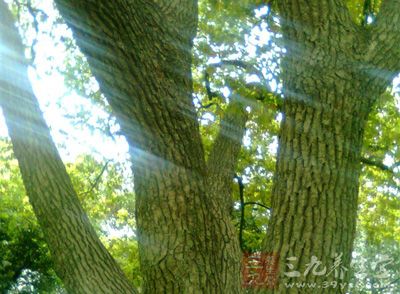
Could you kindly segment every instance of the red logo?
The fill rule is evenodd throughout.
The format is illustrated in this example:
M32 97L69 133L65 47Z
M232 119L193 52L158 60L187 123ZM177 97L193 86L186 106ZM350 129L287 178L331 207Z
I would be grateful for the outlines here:
M279 255L276 253L264 253L260 252L250 253L247 252L243 254L242 261L242 288L254 288L258 289L263 288L272 289L276 287L277 283L277 277L279 261Z

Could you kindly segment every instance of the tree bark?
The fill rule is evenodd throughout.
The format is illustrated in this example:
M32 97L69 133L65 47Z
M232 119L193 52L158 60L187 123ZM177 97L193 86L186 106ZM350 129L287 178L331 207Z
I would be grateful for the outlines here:
M240 267L237 238L231 223L228 211L221 210L217 201L209 191L206 164L195 111L192 100L191 53L192 43L197 27L197 1L123 1L101 1L55 0L59 10L73 32L76 42L87 58L93 74L96 78L112 109L130 146L133 166L136 201L136 213L141 266L144 282L143 293L240 293Z
M207 162L207 166L209 182L208 187L211 192L220 204L222 210L230 211L231 213L233 207L232 192L232 180L235 175L235 170L242 145L242 142L245 131L245 127L248 117L243 103L235 97L231 97L231 100L228 105L221 120L218 134L213 145Z
M358 188L361 152L365 122L373 104L384 91L399 68L397 43L393 43L394 30L398 30L398 24L394 25L399 16L400 1L385 1L382 11L389 20L380 15L372 33L357 26L352 22L342 1L326 0L322 1L284 0L278 2L284 43L287 52L282 63L282 73L284 94L283 117L281 127L274 185L272 196L272 214L265 242L265 250L280 255L278 284L272 293L346 293L350 261L356 224ZM337 256L342 256L337 271L330 272ZM310 264L314 256L322 264L314 269ZM384 38L384 51L374 40ZM295 271L299 272L299 277L289 277ZM391 8L391 17L385 5L389 4ZM338 274L342 271L345 275L342 280ZM386 23L385 28L380 28L382 22ZM304 287L298 286L306 282Z
M136 293L115 261L102 244L96 234L78 199L71 182L53 141L29 82L27 72L28 67L24 55L24 49L17 30L14 26L12 16L4 2L0 0L0 39L1 43L0 52L0 102L12 142L14 153L17 158L26 190L40 225L43 230L53 258L56 272L63 281L66 289L71 293Z

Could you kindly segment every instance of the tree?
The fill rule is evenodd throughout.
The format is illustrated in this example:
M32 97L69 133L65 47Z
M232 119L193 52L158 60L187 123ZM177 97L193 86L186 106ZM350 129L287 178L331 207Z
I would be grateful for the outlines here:
M7 139L0 139L0 220L1 224L0 237L0 291L6 293L59 293L62 284L54 272L54 265L49 251L41 230L26 196L17 161L13 155L11 142ZM124 190L124 180L120 171L120 166L112 162L101 163L90 156L80 156L73 164L69 163L66 167L76 191L81 191L78 196L94 227L102 242L121 267L131 282L135 285L140 286L140 276L137 245L133 237L129 235L121 237L107 234L102 224L107 223L107 228L117 231L132 226L134 198L131 192ZM132 211L131 215L128 210Z
M52 140L50 134L30 85L27 74L27 63L24 56L24 49L10 13L6 4L1 2L0 11L2 28L0 38L3 45L1 53L2 57L0 100L1 105L13 145L14 153L18 161L26 190L38 220L44 232L53 257L56 271L69 291L83 293L91 293L95 291L101 293L132 293L133 289L126 279L119 267L100 241L78 199L69 177Z
M314 256L325 264L331 264L337 255L342 257L342 266L349 268L356 224L361 152L366 121L376 100L382 95L400 70L398 40L398 16L399 1L383 1L375 24L370 27L360 27L353 21L343 1L279 1L277 5L279 10L284 44L287 52L282 62L283 91L285 95L275 178L272 199L272 216L267 236L266 249L279 254L281 268L285 267L288 257L297 257L297 268L303 273ZM300 281L314 282L333 281L335 275L327 276L308 275L301 277ZM285 292L285 283L293 280L281 273L276 293ZM331 288L325 293L336 293L341 290Z
M67 22L71 26L78 44L87 56L91 68L110 104L132 149L132 158L134 166L138 233L141 241L139 245L145 292L175 291L188 292L207 291L238 292L240 286L239 271L240 267L238 243L227 211L218 206L218 189L207 191L213 178L209 177L191 98L190 49L196 29L196 3L189 3L184 7L173 9L167 5L143 3L107 3L58 1L57 3ZM56 269L69 291L87 292L95 290L100 293L131 291L119 269L115 267L96 237L77 199L66 172L56 178L62 180L57 184L66 189L57 192L65 193L52 208L42 202L42 191L35 190L44 186L43 179L35 179L33 157L58 166L49 166L48 175L65 171L55 149L32 94L28 93L34 107L26 110L22 117L13 100L7 103L4 99L11 91L3 93L2 106L27 190L39 221L44 229L55 260ZM70 215L69 211L74 212L75 218L63 221L76 238L85 238L89 233L90 241L71 240L73 244L65 243L71 252L80 254L84 264L64 255L66 248L57 243L59 239L69 240L71 236L60 236L59 215ZM21 119L27 123L35 126L35 132L43 133L51 152L42 153L43 139L38 142L33 133L30 141L26 141L27 135L15 123ZM102 272L111 279L100 282L94 277L86 277L83 268L96 265L96 261L105 260L99 267L98 277ZM135 22L146 24L155 29L144 32L129 27ZM111 8L119 15L114 18L102 19L91 13L98 10L99 15L107 15ZM62 198L70 200L68 210L64 211ZM109 24L114 24L116 34L108 35ZM17 44L15 31L6 37ZM234 172L222 167L225 176L231 177ZM100 252L100 256L89 259L85 256L93 257L88 251ZM80 243L84 243L89 248L78 248ZM18 144L27 144L33 152ZM23 84L29 84L25 74ZM20 61L8 68L16 68ZM81 223L75 224L75 219L81 219ZM120 58L119 65L115 64L116 58ZM21 59L22 50L17 47L18 51ZM157 27L163 34L155 33ZM60 211L56 213L55 207L59 207ZM214 168L213 177L218 172ZM224 152L225 157L232 154ZM41 212L47 208L52 211ZM226 137L222 131L220 137ZM5 86L10 87L11 81Z
M63 17L74 33L75 40L84 54L130 145L135 177L136 211L144 292L207 292L240 293L239 264L239 246L230 220L231 200L231 186L246 121L252 116L244 111L245 105L239 94L254 92L265 98L265 93L250 85L233 92L220 123L219 134L212 145L206 160L192 99L191 50L197 24L197 2L182 2L115 1L108 3L97 1L55 1ZM375 101L386 89L397 70L395 62L398 53L391 42L396 40L394 21L397 1L384 2L377 22L370 25L355 22L342 1L280 1L276 6L280 21L274 26L281 34L286 51L281 66L283 89L282 120L274 188L272 196L272 214L264 250L279 253L281 276L277 293L286 292L285 283L292 282L283 273L289 256L298 257L297 268L303 272L313 256L327 264L332 263L336 253L342 253L342 266L348 266L355 230L358 182L365 123ZM84 270L63 275L56 247L51 238L66 238L57 231L48 229L47 236L61 276L71 291L117 291L109 281L94 285L76 277L87 274ZM84 256L88 250L98 249L107 256L88 223L85 219L79 227L91 231L89 249L75 247L70 250ZM27 159L28 149L18 152L18 135L13 138L15 153L23 170L24 159L31 172L33 168ZM229 60L211 67L238 66L251 71L254 67L245 63ZM39 211L44 207L36 206L36 213L44 228L54 225ZM126 286L126 280L117 267L110 267L109 272ZM380 61L382 51L376 40L395 57ZM41 180L34 181L24 173L25 186L41 186ZM77 215L83 213L76 198L71 196ZM62 165L52 147L53 160L61 171ZM310 274L300 281L324 281ZM102 264L89 261L88 265L107 271ZM210 1L219 6L229 5L230 1ZM208 84L207 95L211 100L214 95ZM12 109L3 101L3 108L12 114ZM27 189L33 203L34 191ZM60 184L69 181L65 173ZM69 184L68 194L76 195ZM51 139L47 133L47 145L51 146ZM332 274L327 282L335 280ZM126 291L134 291L127 285Z
M231 152L227 150L218 150L225 158L219 157L224 164L217 169L213 167L214 162L206 163L192 100L191 49L197 26L197 2L171 3L167 1L152 3L138 1L105 3L97 1L83 3L79 1L55 1L67 24L71 27L78 45L87 58L92 71L108 101L130 146L135 177L136 209L141 265L144 281L144 292L176 291L187 292L207 291L238 292L240 285L239 272L240 266L237 239L227 211L217 201L227 195L219 195L220 190L211 188L216 186L213 182L225 177L232 178L234 163L238 155L237 148ZM221 129L221 140L226 140L225 132ZM227 148L232 148L226 144L219 144ZM230 190L222 187L223 192ZM234 158L230 162L226 158ZM110 11L116 12L111 16Z

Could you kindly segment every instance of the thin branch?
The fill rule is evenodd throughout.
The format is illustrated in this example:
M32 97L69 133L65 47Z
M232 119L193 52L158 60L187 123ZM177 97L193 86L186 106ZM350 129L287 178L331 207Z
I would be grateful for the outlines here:
M240 67L244 69L248 69L254 67L243 61L237 60L222 60L219 62L210 64L210 66L217 67L219 67L225 65L232 65Z
M34 62L36 54L35 49L35 47L38 41L39 29L39 23L38 18L39 14L41 14L46 18L48 17L46 13L42 10L36 8L32 6L32 2L31 0L27 0L27 2L23 3L19 1L14 0L13 3L16 6L17 10L17 18L19 23L21 19L21 13L22 7L25 7L28 13L32 16L33 20L33 21L32 25L35 33L34 37L30 46L30 53L31 57L28 61L31 66L34 67Z
M42 14L45 18L47 18L49 17L47 13L43 10L36 7L32 7L31 4L31 0L26 1L29 3L24 3L20 1L14 0L13 0L13 4L18 8L25 7L32 10L35 14L38 13Z
M212 102L204 105L200 103L200 105L199 109L207 109L211 107L211 106L218 105L217 103Z
M363 157L359 160L363 163L367 165L376 167L382 170L382 171L386 171L392 173L392 174L395 173L394 169L399 166L400 166L400 162L397 162L390 166L386 165L383 163L379 161L372 158L369 158Z
M268 87L268 91L272 92L271 91L269 87L268 83L261 70L258 69L253 65L243 61L237 60L222 60L219 62L210 64L209 67L214 67L233 66L239 67L245 70L249 71L250 74L255 74L260 80L264 86Z
M214 68L228 66L235 66L241 68L245 70L250 74L256 75L259 79L261 83L249 82L251 83L246 83L246 87L256 89L258 94L260 93L256 100L263 101L267 98L266 94L260 92L266 92L275 96L278 101L278 107L279 109L280 100L278 96L277 98L277 93L272 90L268 81L265 77L261 70L260 70L255 66L247 62L239 60L221 60L220 62L209 64L209 66ZM209 79L210 77L206 69L205 74L205 80L207 95L210 100L214 97L218 97L218 93L211 91ZM262 88L264 91L257 91Z
M33 27L35 31L35 35L32 42L30 50L31 55L30 58L30 62L32 66L34 65L34 61L36 56L35 47L38 41L39 27L39 23L37 19L38 14L37 13L32 6L31 0L28 0L27 3L27 8L29 13L33 18Z
M396 173L395 169L400 166L400 162L397 162L393 164L390 166L386 165L381 162L371 158L367 158L363 157L359 160L364 164L378 168L383 171L391 174L393 178L396 177L397 179L397 175L398 171ZM392 185L398 190L400 191L400 188L396 183L395 179L392 179L393 183Z
M205 84L207 95L209 100L211 100L215 97L218 97L218 95L217 93L212 91L211 89L210 82L210 78L209 74L206 69L204 76Z
M91 182L91 187L86 191L80 194L82 197L82 195L86 195L92 192L98 185L99 184L102 177L107 168L107 167L111 160L107 160L103 167L102 168L100 172L97 176L94 182L92 184Z
M393 172L390 167L386 165L381 162L374 160L374 159L362 157L360 160L361 160L361 162L367 165L376 167L384 171L388 171L393 173Z
M254 202L250 201L251 202L246 202L245 201L244 206L249 205L257 205L269 210L271 210L271 208L263 204L258 202Z
M254 202L250 201L251 202L245 202L244 199L244 185L241 177L236 174L235 173L234 177L237 181L239 189L240 207L240 215L239 236L239 242L242 252L244 252L244 247L243 232L245 224L245 206L248 205L258 205L267 209L270 210L271 208L263 204L258 202Z

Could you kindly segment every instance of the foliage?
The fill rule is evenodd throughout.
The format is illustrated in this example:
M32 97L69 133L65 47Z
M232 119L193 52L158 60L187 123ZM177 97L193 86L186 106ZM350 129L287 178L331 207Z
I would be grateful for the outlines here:
M1 139L0 142L0 292L3 292L12 286L19 283L19 278L23 277L24 270L28 269L32 271L41 273L40 279L35 279L31 280L32 286L41 291L46 291L50 290L59 282L52 269L52 264L49 251L43 237L42 233L31 208L24 190L17 163L13 157L10 143L8 139ZM28 280L25 284L29 284Z

